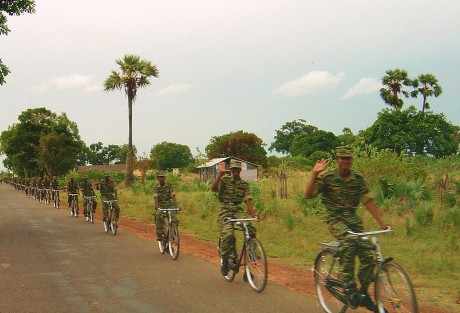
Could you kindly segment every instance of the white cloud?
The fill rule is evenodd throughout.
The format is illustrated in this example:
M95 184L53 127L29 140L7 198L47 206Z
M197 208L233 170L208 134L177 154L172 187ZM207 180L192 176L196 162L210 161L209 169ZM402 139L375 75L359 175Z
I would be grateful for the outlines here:
M95 84L92 84L93 78L92 76L86 76L77 74L73 74L68 76L62 77L53 77L45 81L39 85L31 88L31 89L37 91L35 92L41 93L51 89L63 90L70 89L83 89L86 91L96 90L94 88Z
M183 93L191 88L191 85L186 83L182 83L184 84L176 84L170 85L156 92L157 95L170 95L179 94Z
M345 93L340 99L341 100L345 100L357 95L373 93L381 88L381 83L375 79L373 78L362 78L357 84L348 89Z
M334 75L326 71L313 71L295 80L286 83L277 88L277 92L285 96L295 96L309 94L318 92L327 89L331 88L339 84L345 75L342 71L336 75Z

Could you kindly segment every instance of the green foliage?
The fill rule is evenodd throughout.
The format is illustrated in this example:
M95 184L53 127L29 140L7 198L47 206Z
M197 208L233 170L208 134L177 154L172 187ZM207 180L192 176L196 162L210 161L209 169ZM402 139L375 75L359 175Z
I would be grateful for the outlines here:
M398 69L388 70L385 73L386 75L382 77L382 85L385 86L380 89L380 96L386 104L392 107L400 110L405 102L401 99L401 95L408 99L409 92L403 89L404 86L411 86L412 82L410 79L406 70Z
M434 211L433 206L431 203L425 202L421 202L417 207L414 213L414 220L416 225L423 227L427 227L432 225L434 217Z
M56 175L61 175L75 167L78 162L78 156L82 148L82 143L78 132L78 128L76 124L68 119L65 113L58 115L44 108L36 108L23 111L18 117L19 123L13 125L1 133L0 138L2 153L6 154L5 166L22 176L40 176L45 172L50 176Z
M379 150L383 150L387 149L399 155L423 156L424 155L433 156L438 158L456 154L458 151L458 140L456 137L456 127L452 124L448 122L443 114L436 114L417 111L412 105L408 110L393 110L385 109L378 113L378 117L372 126L360 133L365 143L371 145Z
M416 98L419 94L422 95L423 100L422 105L422 111L425 111L426 109L430 109L430 105L427 101L427 98L431 96L437 97L442 94L443 91L441 86L439 84L437 78L432 74L428 73L426 74L421 74L414 80L412 85L415 89L411 92L411 96Z
M263 200L262 199L264 195L263 194L264 191L267 192L269 188L267 188L269 185L269 180L267 179L261 179L249 182L253 199L253 203L256 209L259 213L266 213L269 209L265 204Z
M205 150L208 158L230 157L235 157L260 165L265 168L267 168L267 153L263 147L265 145L262 140L254 134L242 131L236 131L225 135L212 137L210 144L206 146Z
M150 154L150 158L158 163L160 169L164 170L174 168L183 168L193 163L193 157L190 150L188 146L175 143L163 142L156 145L151 149Z
M290 153L294 156L301 155L306 157L310 157L314 153L318 151L331 151L335 149L335 147L339 146L339 142L336 137L333 133L317 129L305 134L300 134L294 137L291 147Z
M7 19L4 13L11 16L16 15L18 16L25 13L35 13L35 0L23 0L21 1L0 1L0 35L8 35L10 30L7 24ZM10 72L9 68L4 64L0 58L0 85L3 85L5 82L5 78Z
M306 199L303 194L304 193L300 191L296 193L294 197L303 214L305 217L324 214L325 210L325 207L323 206L319 197L317 197L310 199Z
M276 151L285 154L291 154L291 149L292 143L294 139L297 135L309 133L317 128L311 125L307 125L305 120L300 119L285 123L279 130L276 130L275 141L270 145L269 151Z
M446 211L444 220L446 225L452 226L457 232L460 232L460 207L456 206L449 208Z

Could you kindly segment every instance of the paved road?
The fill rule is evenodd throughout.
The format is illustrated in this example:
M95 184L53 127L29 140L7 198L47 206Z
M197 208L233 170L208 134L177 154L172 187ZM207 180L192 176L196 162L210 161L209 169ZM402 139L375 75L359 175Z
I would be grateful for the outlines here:
M0 313L57 313L109 312L113 313L148 312L160 313L189 312L253 312L307 312L312 313L321 312L315 298L270 283L262 294L254 293L248 284L243 283L239 274L233 283L226 282L219 274L216 266L196 257L182 253L176 262L167 255L161 255L154 241L138 237L120 228L117 236L106 234L101 224L97 223L90 225L81 218L72 218L67 209L55 209L50 205L40 204L5 184L0 184Z

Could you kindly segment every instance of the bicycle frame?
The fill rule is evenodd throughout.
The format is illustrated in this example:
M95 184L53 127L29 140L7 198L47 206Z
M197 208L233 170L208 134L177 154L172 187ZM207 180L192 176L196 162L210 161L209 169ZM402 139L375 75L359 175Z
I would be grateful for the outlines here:
M315 277L316 291L322 308L327 312L345 312L349 306L353 309L359 306L370 306L375 309L377 305L379 312L386 312L384 306L389 306L397 309L402 304L402 311L407 312L417 312L417 307L415 295L412 285L408 276L403 269L390 258L384 258L377 235L392 232L391 228L383 230L358 233L352 231L348 231L348 236L355 237L359 237L364 240L372 242L375 248L375 256L371 267L370 267L360 288L356 293L347 294L344 289L344 284L340 277L339 264L342 252L342 242L320 242L323 248L316 258L313 271ZM368 287L373 284L375 285L375 304L368 294ZM324 299L328 292L341 302L329 303ZM405 310L412 307L413 311ZM401 279L402 280L403 289L401 289ZM397 282L393 285L395 277Z
M53 205L55 208L59 208L60 205L59 190L52 190L54 197Z
M115 211L112 204L119 201L115 199L116 200L102 200L103 204L105 203L108 207L109 212L108 213L108 219L103 223L104 225L104 231L108 233L110 229L111 230L113 235L115 236L117 232L117 225L114 224L113 220Z
M165 252L168 247L170 256L175 260L178 258L179 252L179 235L177 225L173 231L173 234L171 234L173 221L172 212L176 212L180 211L180 208L174 208L168 209L158 208L157 211L162 213L166 213L168 217L167 229L166 236L163 241L158 241L159 248L161 253L165 253Z
M76 217L78 216L77 211L78 213L78 198L79 194L69 194L69 197L70 195L72 199L71 202L71 216L75 216Z
M92 213L93 208L93 204L96 197L95 195L90 195L92 196L83 196L87 201L85 210L86 212L86 220L89 222L93 223L93 211ZM91 210L88 210L88 209L91 205Z

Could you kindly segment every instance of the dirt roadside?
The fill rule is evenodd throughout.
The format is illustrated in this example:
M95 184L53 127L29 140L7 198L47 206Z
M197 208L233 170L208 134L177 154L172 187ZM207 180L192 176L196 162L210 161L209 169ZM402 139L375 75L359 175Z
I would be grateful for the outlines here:
M313 277L309 269L304 269L286 265L275 260L269 259L269 283L274 283L302 293L315 296ZM181 233L181 253L184 253L196 256L216 265L216 272L218 269L219 260L217 254L217 249L214 244L201 240L187 234ZM119 222L120 230L126 230L140 237L150 239L155 238L155 229L154 225L140 222L121 216ZM418 310L423 313L455 313L455 312L444 309L423 306ZM100 222L102 220L99 209L96 215L96 220Z

